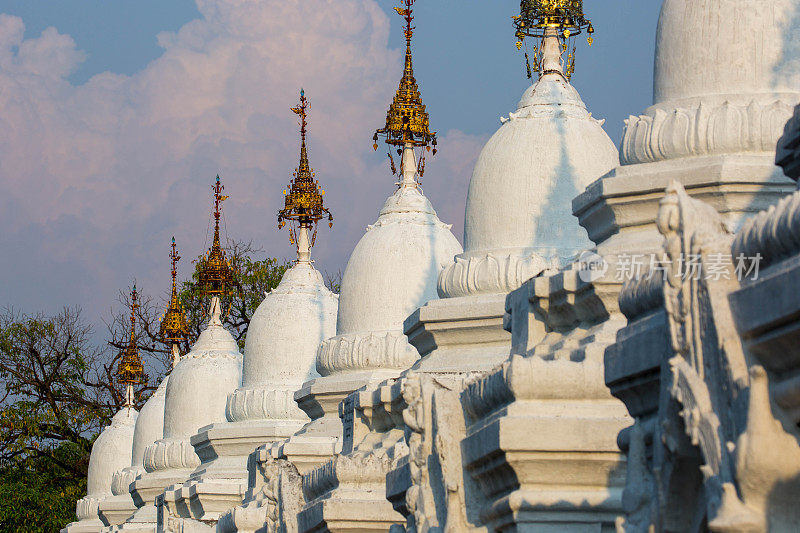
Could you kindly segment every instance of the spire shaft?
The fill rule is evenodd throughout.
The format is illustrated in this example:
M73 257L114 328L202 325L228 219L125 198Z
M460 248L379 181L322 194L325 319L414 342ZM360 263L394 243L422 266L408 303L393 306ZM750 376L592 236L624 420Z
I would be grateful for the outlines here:
M542 72L540 76L549 73L557 73L563 76L562 53L562 48L558 36L556 28L547 28L543 37L542 50Z
M307 139L307 114L310 106L303 89L300 93L300 105L290 109L300 117L300 134L301 138L300 163L293 175L288 190L284 190L285 200L284 208L278 212L278 228L282 228L289 220L292 224L290 231L290 241L297 246L297 262L310 263L310 251L313 246L318 222L327 216L330 228L333 219L332 214L324 205L323 198L325 191L321 189L308 160Z
M176 241L173 235L172 239L170 255L172 284L169 304L162 319L159 332L162 342L171 344L173 352L173 367L177 360L174 353L180 354L179 348L179 344L188 340L188 327L183 306L180 301L177 290L177 263L181 258L177 252Z

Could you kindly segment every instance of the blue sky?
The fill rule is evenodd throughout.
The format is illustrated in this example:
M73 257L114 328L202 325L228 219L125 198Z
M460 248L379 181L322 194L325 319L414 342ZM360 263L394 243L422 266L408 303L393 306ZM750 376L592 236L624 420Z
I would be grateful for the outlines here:
M497 116L505 115L527 85L522 58L515 48L510 18L518 6L518 0L421 0L416 3L417 23L415 69L423 87L423 95L439 128L456 129L472 134L490 134L497 127ZM87 54L86 59L69 78L75 84L85 83L92 75L107 71L132 75L163 53L155 37L161 31L174 31L200 15L194 0L82 0L78 3L61 0L2 0L0 12L21 16L26 26L26 37L36 37L49 25L73 37L79 49ZM620 140L624 118L643 109L651 102L653 57L656 24L660 3L656 0L586 0L585 8L598 31L592 48L585 46L579 51L579 65L573 80L594 116L607 118L606 130L616 143ZM402 23L392 15L391 43L402 41ZM378 4L390 15L396 0L379 0Z
M372 223L393 182L382 156L371 151L371 133L379 127L401 73L402 22L389 0L152 0L0 1L0 32L0 181L7 193L0 200L0 222L7 231L0 238L0 273L16 282L0 285L0 303L31 312L77 303L97 324L114 303L115 294L135 277L150 294L162 294L168 285L168 242L174 233L186 258L198 255L205 244L211 181L219 171L227 184L226 225L232 237L251 240L272 256L293 256L285 235L274 228L280 193L296 164L297 136L289 106L295 103L299 86L304 85L312 101L310 157L337 219L333 231L323 230L314 251L319 270L341 270L366 225ZM466 189L475 156L529 84L509 21L520 5L516 0L419 0L416 5L415 72L443 146L426 171L425 189L441 217L461 240ZM581 46L573 82L595 117L606 119L605 130L618 144L626 116L642 112L651 102L653 52L659 3L655 0L585 0L585 8L597 30L593 47Z

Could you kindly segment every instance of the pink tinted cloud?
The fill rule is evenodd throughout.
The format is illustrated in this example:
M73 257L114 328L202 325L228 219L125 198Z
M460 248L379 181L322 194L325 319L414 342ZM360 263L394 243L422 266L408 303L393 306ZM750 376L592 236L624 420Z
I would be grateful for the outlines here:
M111 307L117 291L136 277L147 292L159 294L168 287L168 240L174 233L182 250L184 274L191 268L188 259L202 252L208 228L211 180L219 172L231 197L225 204L225 224L230 237L251 240L272 256L291 256L286 236L275 229L275 216L298 155L296 117L289 111L303 86L312 102L310 156L337 220L333 231L323 230L314 253L320 270L341 269L366 225L373 222L394 181L382 159L371 152L371 133L379 126L401 73L401 50L388 41L389 20L373 0L197 0L202 18L187 23L178 31L157 36L164 53L135 75L98 74L82 85L72 85L66 78L85 57L70 37L48 27L38 38L23 39L23 20L0 14L0 173L4 194L0 197L1 259L0 305L12 304L30 311L78 303L96 320ZM444 221L456 224L454 231L460 239L468 177L482 140L451 130L441 141L441 154L429 161L424 187Z

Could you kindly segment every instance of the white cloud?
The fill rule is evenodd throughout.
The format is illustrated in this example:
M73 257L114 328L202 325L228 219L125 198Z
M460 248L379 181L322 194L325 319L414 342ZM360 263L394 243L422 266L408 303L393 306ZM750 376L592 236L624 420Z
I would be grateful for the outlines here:
M178 31L157 36L164 53L132 77L104 72L75 87L66 78L85 57L71 38L49 27L39 37L23 40L23 20L0 14L0 195L1 257L0 304L14 304L30 311L80 303L95 320L111 306L118 290L136 276L150 293L165 290L168 277L168 240L174 233L186 259L202 252L211 205L210 186L215 175L220 172L231 198L226 204L226 226L231 237L251 239L273 256L291 255L286 236L275 229L275 215L282 202L281 192L298 160L296 117L289 111L303 85L312 102L310 156L337 220L332 232L322 229L315 253L320 269L335 270L342 267L365 225L373 222L394 181L382 159L371 151L371 133L380 125L401 73L401 50L388 41L389 20L373 0L197 0L202 18L188 23ZM467 182L481 140L451 130L441 141L441 154L430 160L424 187L444 221L456 223L455 232L460 239Z

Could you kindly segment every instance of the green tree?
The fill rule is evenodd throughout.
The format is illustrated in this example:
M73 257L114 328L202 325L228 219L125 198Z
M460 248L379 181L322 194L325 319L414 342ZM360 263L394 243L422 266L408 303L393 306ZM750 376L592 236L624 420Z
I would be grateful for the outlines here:
M55 531L75 518L75 501L84 495L88 462L93 442L124 402L124 390L116 383L115 372L120 353L130 340L129 296L127 291L120 291L119 305L107 323L108 343L102 346L92 345L92 327L83 321L79 308L66 308L51 317L44 314L28 315L11 310L0 311L0 475L0 531ZM233 242L225 249L235 273L238 290L224 301L226 327L243 347L251 317L267 292L275 288L290 264L275 258L255 259L259 252L247 244ZM141 406L171 367L171 350L158 336L160 317L166 305L166 299L140 293L135 340L146 369L147 381L137 391L137 407ZM186 353L206 324L208 300L197 293L197 273L180 284L180 297L186 310L191 336L181 348ZM49 508L43 513L42 502Z

